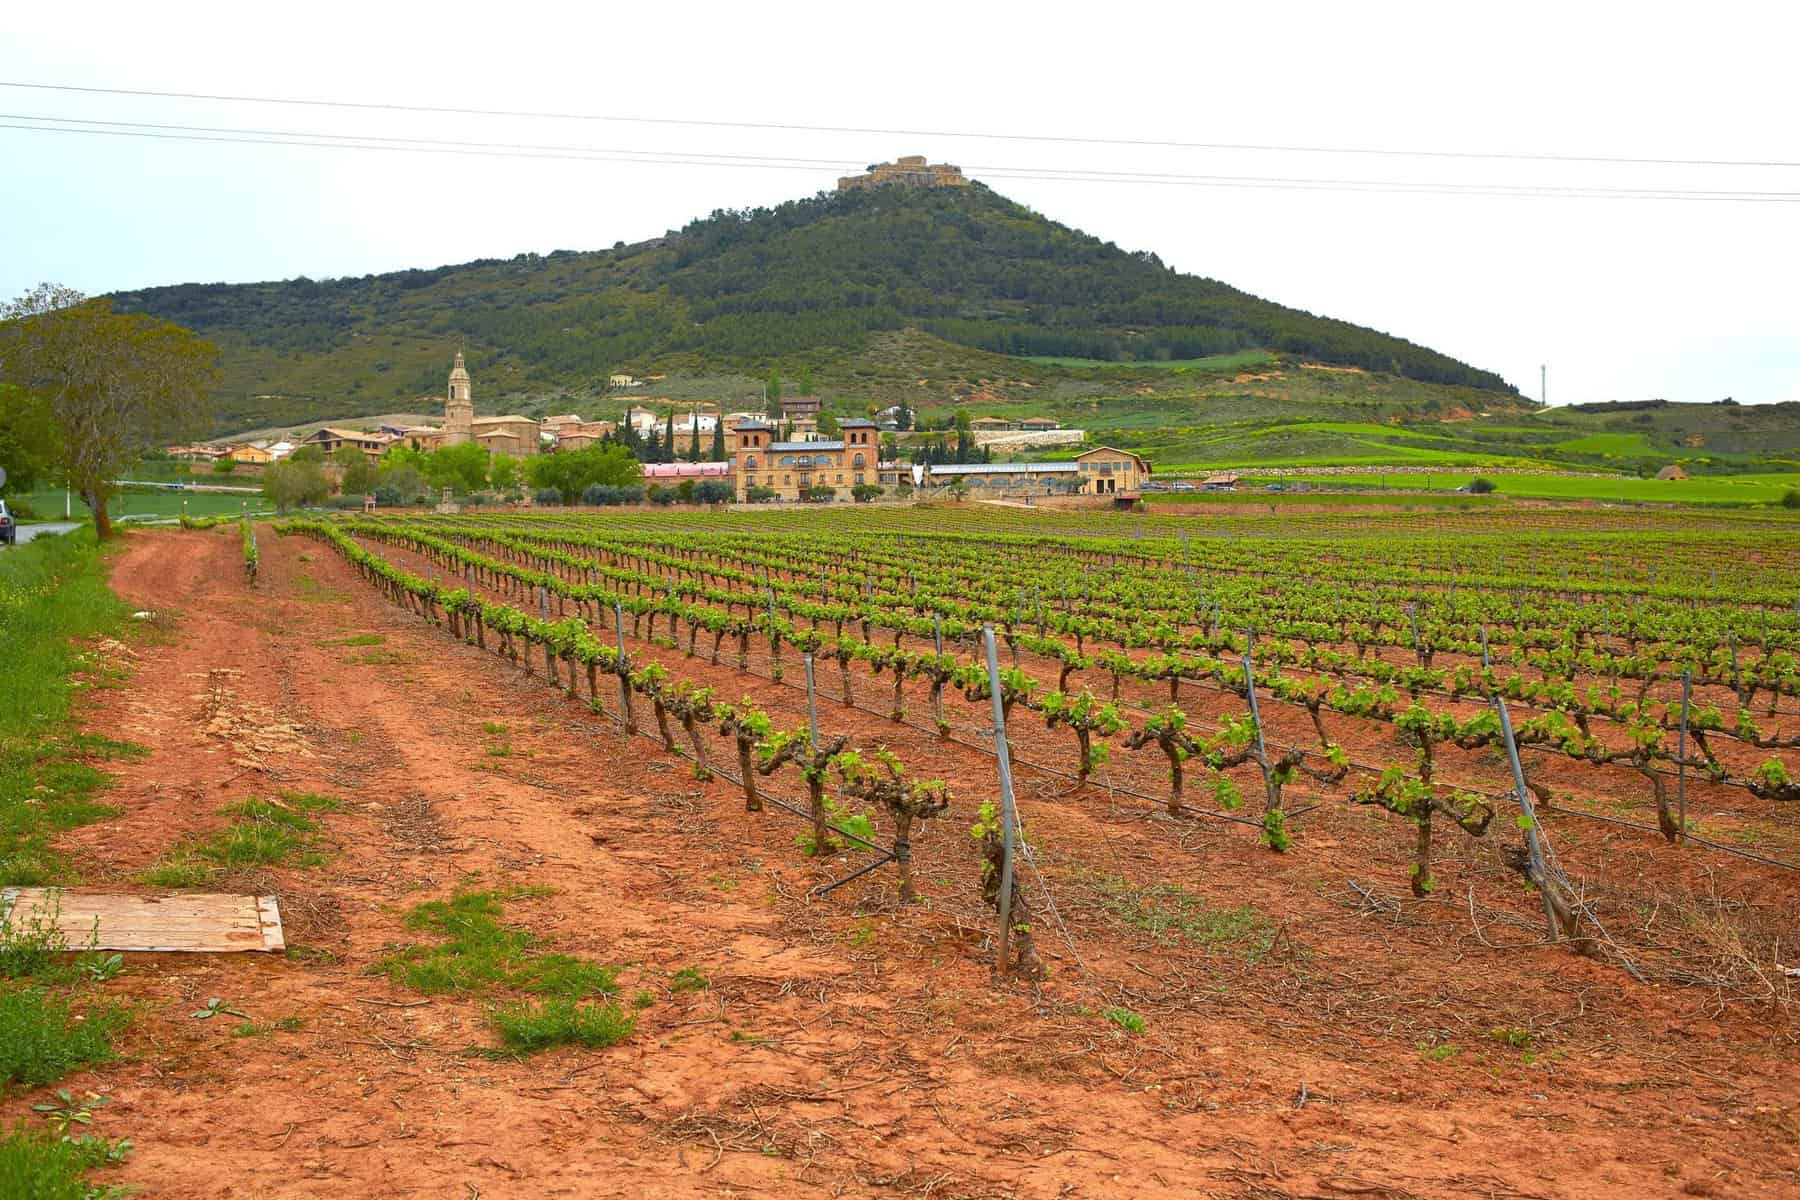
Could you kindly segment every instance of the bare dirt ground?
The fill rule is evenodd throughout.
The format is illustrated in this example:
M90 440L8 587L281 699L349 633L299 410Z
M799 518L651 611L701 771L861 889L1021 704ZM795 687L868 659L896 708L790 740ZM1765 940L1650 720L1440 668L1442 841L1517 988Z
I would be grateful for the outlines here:
M89 693L84 725L153 748L150 758L118 767L118 817L64 837L90 883L124 886L184 836L218 825L221 804L286 789L340 796L325 864L230 882L279 895L291 948L286 957L135 955L108 988L137 1006L119 1063L63 1083L112 1096L96 1125L139 1146L122 1177L153 1197L661 1196L1776 1197L1800 1190L1800 1041L1791 1009L1733 999L1718 989L1649 984L1508 930L1503 951L1473 930L1457 888L1414 902L1391 872L1356 871L1363 839L1399 837L1363 812L1327 814L1279 858L1239 826L1180 823L1060 785L1026 784L1022 811L1060 910L1038 937L1053 970L1043 987L990 981L991 924L979 902L966 825L994 789L991 762L947 746L931 769L958 787L958 806L919 838L924 904L899 910L886 871L818 899L809 890L857 864L801 858L793 820L743 811L742 797L518 671L387 605L320 543L266 536L260 585L246 590L229 533L134 533L112 582L131 603L176 615L172 639L138 648L125 684ZM493 1058L482 999L417 996L368 971L409 934L404 911L462 886L548 888L507 908L548 947L619 965L624 993L652 992L633 1037L605 1051L562 1049L521 1061ZM1279 931L1262 953L1147 928L1137 887L1178 884L1214 912L1249 904ZM212 995L266 1023L303 1017L300 1029L247 1037L188 1014ZM732 695L768 684L686 659L682 671ZM1101 1017L1113 1005L1142 1014L1147 1030L1134 1037ZM883 723L845 709L841 727L873 740ZM673 974L692 965L711 983L702 991L671 990ZM0 1104L8 1120L37 1098L21 1093ZM505 725L505 755L481 724Z

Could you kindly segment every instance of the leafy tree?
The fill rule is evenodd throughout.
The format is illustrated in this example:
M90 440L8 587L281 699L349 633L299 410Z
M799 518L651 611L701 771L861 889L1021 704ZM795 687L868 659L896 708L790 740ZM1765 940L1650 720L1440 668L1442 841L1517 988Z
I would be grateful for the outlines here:
M779 495L776 490L766 486L759 485L746 488L746 500L751 503L761 503L773 500Z
M6 473L5 489L17 493L30 492L41 481L53 477L61 458L58 429L46 398L11 385L0 384L0 466Z
M811 366L802 364L797 380L798 394L802 396L811 396L815 394L813 376Z
M1485 477L1476 477L1470 482L1468 490L1474 494L1488 494L1496 491L1496 486L1493 481Z
M818 418L818 429L821 435L828 438L838 436L841 431L839 423L835 416L829 412L821 409Z
M367 461L367 456L360 450L353 446L341 446L330 454L328 461L341 469L346 470L360 462Z
M714 504L728 502L733 498L734 490L730 484L716 478L700 481L693 494L693 499L699 503Z
M322 504L332 491L321 462L291 456L287 459L268 465L263 474L263 493L282 513L297 507Z
M55 433L64 476L94 512L98 538L110 537L111 523L106 504L122 472L149 449L203 431L207 422L207 396L215 377L216 348L180 326L143 315L115 313L109 300L86 300L70 289L44 284L0 309L0 378L37 398Z
M357 495L370 493L379 481L381 468L360 451L350 450L355 459L345 467L340 483L340 491L346 495Z
M316 444L307 444L299 447L288 456L288 461L322 465L327 460L322 447Z
M214 461L213 472L218 475L228 476L234 473L237 465L229 456L222 456Z
M689 456L689 461L701 462L700 419L697 411L690 415L692 426L692 437Z
M718 462L726 461L726 456L723 415L715 423L709 461Z
M779 410L782 397L782 380L778 368L771 368L765 386L765 399L767 407L772 411Z
M520 469L518 460L508 454L500 453L492 457L489 468L489 481L494 488L500 491L510 493L519 485Z
M489 450L477 442L466 442L438 448L426 455L423 470L426 479L436 488L448 487L459 493L466 494L481 490L487 483L489 466Z
M1783 496L1782 505L1784 508L1795 509L1800 509L1800 490L1787 490Z
M555 489L563 500L573 502L589 486L595 484L623 486L637 483L641 478L642 466L621 446L595 446L584 449L534 456L525 462L526 478L532 487L540 490Z
M854 501L866 503L883 494L884 489L878 485L864 482L853 486L851 490Z
M425 495L426 482L421 471L411 463L403 460L389 464L384 458L376 490L378 502L385 504L411 504Z

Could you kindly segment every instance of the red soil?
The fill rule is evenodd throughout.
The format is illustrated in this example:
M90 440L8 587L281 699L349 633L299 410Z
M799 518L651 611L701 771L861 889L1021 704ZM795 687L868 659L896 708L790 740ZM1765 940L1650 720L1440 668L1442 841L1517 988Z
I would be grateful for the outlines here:
M991 758L854 709L823 705L820 720L953 782L959 803L918 838L923 905L898 910L887 870L817 899L808 890L855 867L852 857L812 863L793 846L800 824L777 813L747 814L735 785L694 782L687 767L507 664L386 605L326 546L268 536L258 588L242 585L235 535L134 533L113 582L132 603L178 615L173 639L139 647L128 682L88 694L85 726L152 747L148 760L122 765L110 798L122 815L63 838L91 882L121 885L230 801L283 789L328 792L347 803L326 821L337 850L325 866L235 882L279 894L295 951L286 957L137 955L107 988L139 1006L120 1063L64 1082L111 1095L97 1130L140 1147L121 1175L153 1196L869 1195L972 1196L1786 1196L1800 1187L1793 1009L1703 987L1635 983L1619 970L1535 942L1505 874L1445 837L1446 887L1425 902L1405 894L1403 827L1381 814L1332 802L1304 820L1293 852L1276 857L1239 825L1171 821L1143 803L1022 771L1022 813L1058 912L1037 931L1053 971L1043 988L990 982L991 920L979 901L969 819L994 790ZM551 948L621 965L625 994L655 993L632 1038L607 1051L559 1050L522 1062L490 1060L482 1000L416 996L366 972L405 932L405 908L467 884L553 887L507 910ZM1250 904L1281 930L1267 954L1158 936L1120 917L1135 910L1118 882L1179 885L1215 910ZM799 717L794 691L665 651L671 669ZM1717 889L1736 904L1740 881L1791 922L1796 885L1721 859ZM299 1015L303 1029L247 1038L187 1014L213 994L265 1022ZM1671 882L1636 834L1602 844L1650 887ZM1148 1031L1133 1038L1097 1015L1113 1005L1142 1014ZM671 993L670 976L693 964L713 983L704 993ZM506 724L511 755L491 756L483 721ZM859 679L859 698L884 705L887 681ZM1032 754L1066 766L1073 753L1061 738ZM1492 1036L1505 1028L1530 1031L1528 1052ZM0 1121L24 1113L36 1094L0 1104Z

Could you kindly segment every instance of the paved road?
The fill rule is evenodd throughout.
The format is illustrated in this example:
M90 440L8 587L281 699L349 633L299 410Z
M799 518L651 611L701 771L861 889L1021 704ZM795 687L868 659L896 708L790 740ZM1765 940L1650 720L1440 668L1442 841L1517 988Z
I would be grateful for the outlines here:
M18 543L22 545L27 543L39 535L64 533L79 528L79 523L71 522L53 522L51 523L21 525L18 530Z

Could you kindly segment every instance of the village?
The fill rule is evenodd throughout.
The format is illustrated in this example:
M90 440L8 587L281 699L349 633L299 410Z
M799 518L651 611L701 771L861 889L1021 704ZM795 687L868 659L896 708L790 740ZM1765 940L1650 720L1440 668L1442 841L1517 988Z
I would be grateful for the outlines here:
M254 475L296 456L338 466L332 482L342 480L346 449L377 465L397 449L426 453L471 444L513 460L619 445L634 451L646 486L671 487L706 481L726 485L737 502L824 502L939 493L1036 504L1133 507L1151 484L1152 464L1138 454L1106 446L1083 447L1086 434L1049 418L962 417L952 430L959 445L973 448L979 461L938 462L925 432L912 429L912 413L900 406L874 411L869 418L833 416L819 395L785 396L759 410L723 411L721 404L650 398L628 404L617 420L591 419L572 413L535 418L516 414L476 415L473 382L460 349L450 369L440 425L383 423L370 430L329 424L285 436L168 446L166 455L217 475ZM1008 461L1003 455L1058 449L1079 449L1068 459ZM614 374L608 380L608 392L636 391L645 383L632 375ZM1208 488L1235 486L1235 475L1207 480Z

